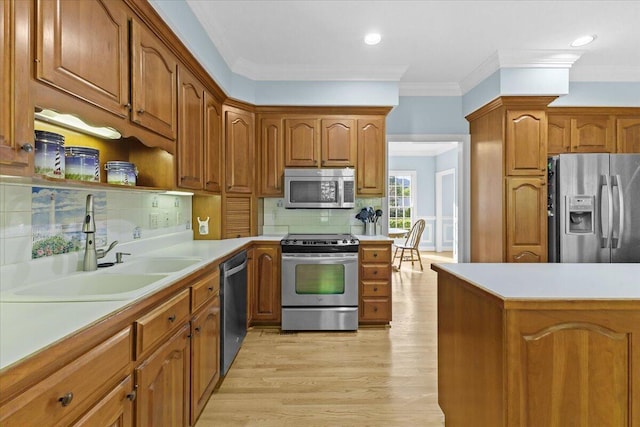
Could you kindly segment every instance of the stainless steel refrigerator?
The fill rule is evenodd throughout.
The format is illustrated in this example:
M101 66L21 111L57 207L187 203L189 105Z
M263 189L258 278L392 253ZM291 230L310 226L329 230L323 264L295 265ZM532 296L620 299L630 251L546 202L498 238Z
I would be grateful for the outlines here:
M549 262L573 262L610 263L640 262L640 154L563 154L549 158L549 186L548 199L549 227Z

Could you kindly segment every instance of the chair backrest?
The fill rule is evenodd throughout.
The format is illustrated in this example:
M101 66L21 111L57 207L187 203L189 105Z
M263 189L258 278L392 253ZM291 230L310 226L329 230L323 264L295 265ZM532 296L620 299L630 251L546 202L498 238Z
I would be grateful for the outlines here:
M424 219L420 219L415 222L410 231L405 241L405 245L417 249L421 239L426 223Z

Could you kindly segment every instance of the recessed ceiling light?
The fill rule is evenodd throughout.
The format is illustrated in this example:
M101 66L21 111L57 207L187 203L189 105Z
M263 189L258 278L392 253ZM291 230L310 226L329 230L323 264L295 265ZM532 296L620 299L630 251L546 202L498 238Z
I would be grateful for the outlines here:
M365 36L364 40L366 44L370 45L374 45L378 44L381 40L381 35L378 33L370 33Z
M578 38L571 43L572 48L573 47L579 47L584 46L592 42L596 39L596 35L587 35Z

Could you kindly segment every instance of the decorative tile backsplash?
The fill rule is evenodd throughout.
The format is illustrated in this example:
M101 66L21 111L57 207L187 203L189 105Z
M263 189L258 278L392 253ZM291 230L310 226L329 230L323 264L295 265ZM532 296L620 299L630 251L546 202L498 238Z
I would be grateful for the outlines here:
M128 189L97 189L93 190L49 187L33 187L29 185L9 183L0 183L0 265L14 264L64 253L84 250L85 236L81 229L86 207L86 196L90 193L94 195L94 210L96 226L96 245L99 249L116 240L123 243L139 238L143 239L170 234L191 228L191 196L182 195L178 196Z
M275 198L264 198L264 217L263 234L307 233L345 233L364 234L364 224L354 217L362 208L372 206L375 210L381 207L383 199L379 198L364 198L356 199L356 208L343 210L344 209L284 209L283 200ZM387 221L383 214L381 221Z

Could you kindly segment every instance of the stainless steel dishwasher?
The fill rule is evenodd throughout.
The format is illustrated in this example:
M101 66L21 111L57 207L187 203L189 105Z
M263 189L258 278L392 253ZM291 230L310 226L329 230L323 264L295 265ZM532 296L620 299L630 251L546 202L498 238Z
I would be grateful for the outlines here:
M221 323L221 372L224 377L240 348L242 341L246 335L247 315L247 251L242 251L220 265L221 277L220 293L222 310Z

